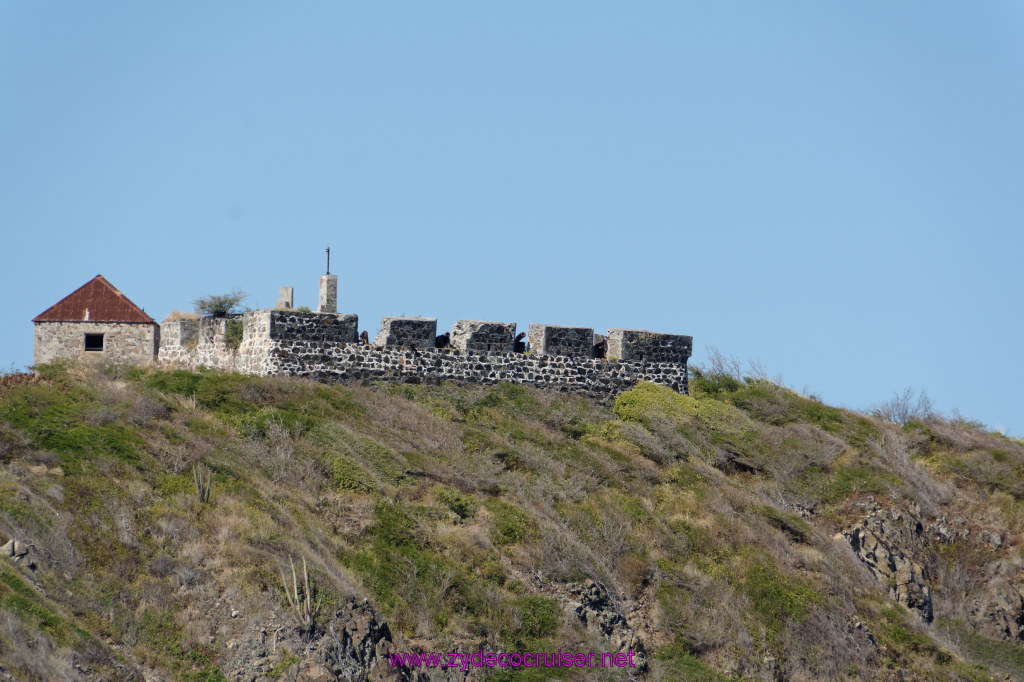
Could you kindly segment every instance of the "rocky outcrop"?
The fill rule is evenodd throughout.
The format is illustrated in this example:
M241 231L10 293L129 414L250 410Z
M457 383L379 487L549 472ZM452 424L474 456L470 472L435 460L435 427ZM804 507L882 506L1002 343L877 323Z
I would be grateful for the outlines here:
M372 680L407 681L411 682L428 679L422 674L410 669L392 668L388 655L396 652L387 622L374 610L367 600L347 602L329 618L321 618L311 641L307 642L300 636L293 622L286 618L277 616L251 622L244 636L229 643L228 648L233 654L223 669L232 680L270 680L287 671L283 678L306 680L310 682L362 682ZM290 656L295 661L287 665Z
M639 670L646 670L646 652L642 642L621 611L616 607L604 586L589 578L587 581L570 585L570 593L564 604L589 631L600 636L609 642L609 651L625 653L632 650L635 655L634 659Z
M336 612L334 618L325 628L327 632L319 641L321 657L339 680L385 679L404 680L413 678L408 671L392 668L388 659L388 653L395 653L390 630L385 620L376 613L365 599L361 604L350 602Z
M1003 560L973 562L973 568L961 558L936 559L943 555L942 546L958 546L965 556L982 557L1003 547L1004 541L1000 532L989 530L971 532L964 517L950 519L943 517L924 523L916 506L903 510L893 508L883 509L872 503L866 506L868 513L862 521L837 536L848 542L856 555L880 582L888 583L890 595L926 622L932 622L935 607L933 600L933 583L937 580L942 594L959 595L960 604L946 604L942 614L968 621L980 634L1000 640L1024 643L1024 578L1014 566ZM942 570L943 565L956 567L954 573ZM938 567L938 575L931 575L928 566Z
M916 614L925 622L931 622L933 618L932 592L925 567L915 559L923 551L927 541L923 524L917 515L893 509L879 509L875 507L859 524L841 533L841 537L848 542L856 555L869 569L876 578L888 584L890 596Z

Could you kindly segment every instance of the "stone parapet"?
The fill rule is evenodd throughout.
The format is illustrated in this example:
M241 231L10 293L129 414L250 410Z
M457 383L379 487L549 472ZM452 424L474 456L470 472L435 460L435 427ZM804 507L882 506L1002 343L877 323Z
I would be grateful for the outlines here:
M275 310L269 311L269 335L271 339L293 338L309 341L328 341L342 343L355 343L358 338L358 316L351 314L303 312L293 310Z
M516 324L512 323L477 321L468 320L458 320L453 326L451 331L450 344L453 348L466 352L482 354L509 353L513 352L513 344L516 331Z
M161 346L168 345L189 347L193 347L198 344L199 324L199 318L183 318L164 322L161 325Z
M398 317L388 316L381 319L381 329L372 345L379 347L409 348L414 347L420 350L435 349L437 323L435 318L413 317Z
M557 355L581 358L593 358L594 332L593 328L531 323L528 329L528 335L531 353L543 355Z
M607 358L630 361L686 363L692 353L692 336L657 333L644 330L618 329L610 329L607 338Z

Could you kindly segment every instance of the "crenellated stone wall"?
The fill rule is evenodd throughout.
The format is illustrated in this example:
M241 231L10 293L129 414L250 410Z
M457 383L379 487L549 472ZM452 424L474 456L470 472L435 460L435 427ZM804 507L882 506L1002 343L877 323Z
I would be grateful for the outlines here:
M644 380L687 392L687 364L692 337L638 332L634 334L609 334L609 351L616 337L618 351L629 356L616 359L593 359L594 329L530 324L531 352L511 352L516 324L459 320L452 330L452 348L434 348L436 319L385 317L375 343L363 346L357 342L358 318L354 315L309 313L292 310L261 310L244 314L242 341L237 348L227 347L222 320L178 320L166 323L167 331L160 346L159 361L163 366L206 367L252 374L304 376L320 381L383 381L409 383L449 381L488 384L512 381L606 400Z

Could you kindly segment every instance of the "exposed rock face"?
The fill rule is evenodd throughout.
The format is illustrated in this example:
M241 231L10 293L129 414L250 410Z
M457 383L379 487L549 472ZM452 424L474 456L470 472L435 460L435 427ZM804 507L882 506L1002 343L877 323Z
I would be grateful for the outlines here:
M312 641L306 642L298 635L295 624L285 617L252 622L244 637L228 644L234 656L222 669L229 674L230 679L247 680L270 679L283 657L285 650L298 657L298 661L288 668L287 678L298 671L298 679L320 682L362 682L372 680L414 681L427 679L422 672L407 668L392 668L388 655L397 652L387 622L365 600L361 603L349 602L336 611L330 619L321 618Z
M634 660L638 670L646 670L646 654L644 646L634 629L630 626L625 617L616 607L605 588L594 580L590 579L583 583L571 585L569 601L565 604L588 630L605 638L610 644L609 651L626 653L631 650L635 653Z
M991 565L984 583L985 587L981 594L969 601L971 618L982 634L995 638L1024 644L1024 585L1013 582L1013 570L1002 560Z
M916 516L896 510L873 510L859 525L842 532L842 537L849 542L856 555L866 564L876 578L890 585L889 594L897 601L916 613L927 623L933 620L933 608L931 592L925 568L911 557L919 556L927 542L922 523Z
M375 679L414 679L407 670L391 668L388 658L388 653L395 653L390 630L386 622L365 601L361 604L349 603L337 611L333 620L326 626L330 639L326 635L320 639L322 656L339 679L350 680Z

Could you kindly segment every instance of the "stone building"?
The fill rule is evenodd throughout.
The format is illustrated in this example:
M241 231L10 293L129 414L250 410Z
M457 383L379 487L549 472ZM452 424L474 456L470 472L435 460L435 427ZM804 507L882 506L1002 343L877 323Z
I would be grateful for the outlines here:
M151 363L155 361L160 341L160 329L157 323L102 276L97 276L34 318L34 364L41 364L63 359L97 359L138 363Z

